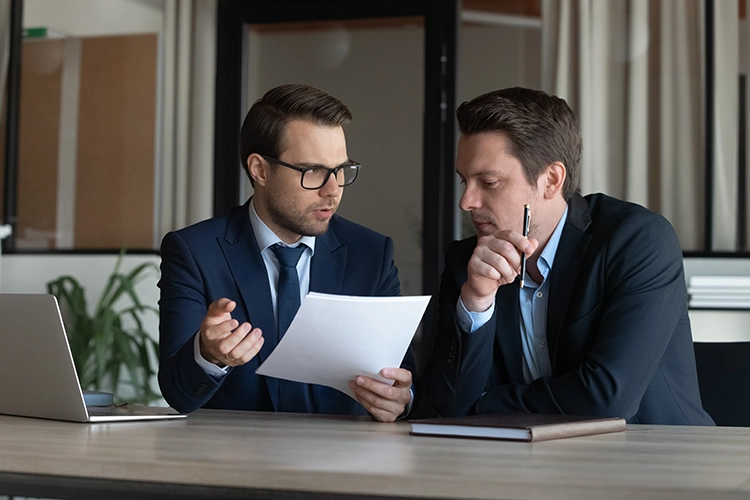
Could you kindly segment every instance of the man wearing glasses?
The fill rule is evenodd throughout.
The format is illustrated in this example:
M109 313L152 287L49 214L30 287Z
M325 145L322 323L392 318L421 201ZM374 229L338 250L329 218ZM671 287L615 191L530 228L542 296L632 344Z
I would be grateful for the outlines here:
M241 130L241 155L255 195L226 216L216 217L166 235L161 246L160 353L159 384L166 401L178 411L189 412L201 407L211 408L363 415L369 413L380 421L394 421L411 403L411 355L407 355L403 368L385 368L380 374L394 381L392 386L361 375L351 382L357 401L334 389L255 375L257 367L274 349L292 319L301 299L310 291L344 295L393 296L401 293L391 239L335 215L345 187L355 181L361 166L348 157L343 127L352 119L349 110L339 100L318 89L302 85L285 85L272 89L251 106Z

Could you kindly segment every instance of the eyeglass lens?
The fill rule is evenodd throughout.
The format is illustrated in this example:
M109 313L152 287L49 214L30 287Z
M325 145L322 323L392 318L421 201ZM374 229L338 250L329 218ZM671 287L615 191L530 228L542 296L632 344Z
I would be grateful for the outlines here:
M322 168L312 168L305 171L302 178L302 186L309 189L316 189L321 187L327 182L328 178L329 170ZM331 172L331 175L334 175L339 186L344 186L352 183L355 179L357 175L358 166L354 165L340 167L335 174Z

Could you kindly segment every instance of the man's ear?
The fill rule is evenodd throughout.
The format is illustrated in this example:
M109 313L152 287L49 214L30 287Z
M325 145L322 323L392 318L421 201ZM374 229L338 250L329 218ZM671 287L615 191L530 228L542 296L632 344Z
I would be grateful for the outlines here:
M551 199L562 193L567 173L566 168L563 163L556 161L547 166L545 171L540 178L541 184L540 186L546 199Z
M256 153L248 155L246 162L247 161L248 170L256 186L266 187L266 185L269 173L268 162L264 161L262 157Z

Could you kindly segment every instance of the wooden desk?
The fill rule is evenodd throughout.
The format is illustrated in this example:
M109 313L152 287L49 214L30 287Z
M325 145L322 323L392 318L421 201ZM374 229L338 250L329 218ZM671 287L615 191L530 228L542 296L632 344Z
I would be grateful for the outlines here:
M649 426L629 426L627 432L530 444L511 442L410 436L408 423L382 424L358 418L200 410L183 420L108 424L79 424L0 416L0 495L84 498L299 498L405 497L430 498L553 498L557 499L708 498L750 498L750 428L716 428Z

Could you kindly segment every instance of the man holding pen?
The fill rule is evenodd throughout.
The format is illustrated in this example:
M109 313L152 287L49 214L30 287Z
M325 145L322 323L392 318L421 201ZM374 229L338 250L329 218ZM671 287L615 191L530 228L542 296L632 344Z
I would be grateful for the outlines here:
M582 198L578 191L578 171L581 152L581 137L576 117L563 100L538 91L514 88L487 93L461 105L457 113L461 133L457 151L456 170L465 188L458 206L470 212L478 235L449 245L441 283L439 326L432 355L423 378L423 389L436 411L443 416L512 412L579 414L623 417L630 423L712 425L711 417L702 409L697 380L680 246L673 229L666 219L639 206L596 193ZM526 238L524 205L529 204L530 224ZM518 276L525 258L525 276Z

